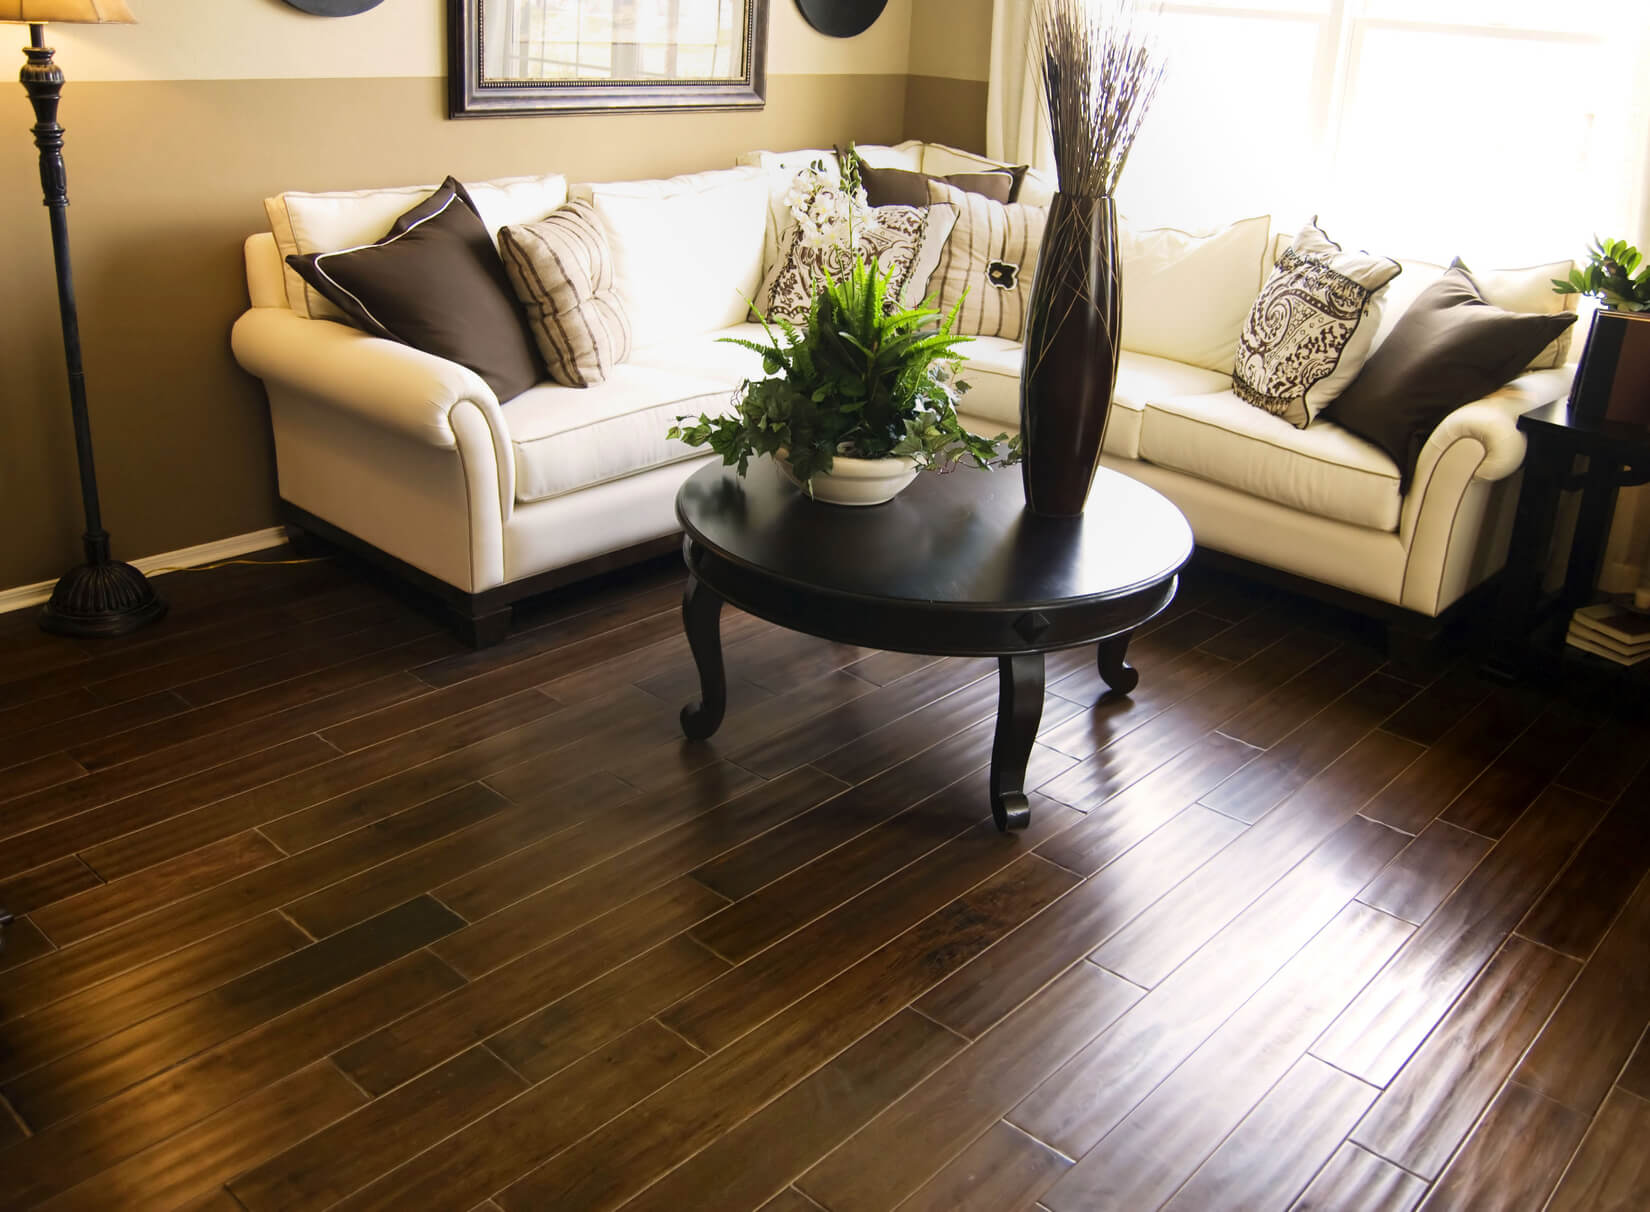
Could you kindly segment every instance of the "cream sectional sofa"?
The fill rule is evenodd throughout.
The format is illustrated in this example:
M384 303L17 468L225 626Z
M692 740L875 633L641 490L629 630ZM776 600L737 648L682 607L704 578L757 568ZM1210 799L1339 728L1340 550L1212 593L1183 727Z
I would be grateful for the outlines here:
M777 248L785 192L794 170L829 152L751 153L736 168L658 181L572 185L552 174L471 188L489 228L542 217L573 196L591 199L612 238L618 282L635 326L635 352L602 385L581 390L543 383L503 403L468 368L347 327L283 265L284 253L369 244L430 187L336 195L285 195L268 203L272 229L245 242L251 307L234 325L233 353L268 390L282 501L289 524L370 556L444 603L460 633L478 646L501 638L517 600L676 544L675 490L707 457L663 436L675 416L726 407L736 384L761 372L757 357L717 338L760 332L742 319ZM1104 464L1158 488L1188 515L1200 545L1348 594L1410 629L1426 630L1503 563L1524 445L1517 414L1565 394L1568 370L1539 371L1451 415L1432 436L1407 494L1392 462L1372 446L1323 421L1301 431L1238 400L1206 350L1201 365L1163 354L1161 335L1123 354ZM979 339L968 345L966 415L989 433L1017 424L1020 348L1009 340ZM860 149L869 162L942 174L978 167L979 159L937 144ZM1179 316L1142 315L1147 332L1174 333ZM1021 200L1045 201L1049 182L1031 173ZM1250 300L1259 289L1262 258L1256 258Z

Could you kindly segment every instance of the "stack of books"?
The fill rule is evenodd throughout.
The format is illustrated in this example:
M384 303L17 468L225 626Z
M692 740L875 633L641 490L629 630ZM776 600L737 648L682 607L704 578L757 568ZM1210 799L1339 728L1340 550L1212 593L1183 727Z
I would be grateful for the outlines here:
M1606 603L1578 609L1572 617L1566 639L1569 645L1605 658L1622 665L1636 665L1650 658L1650 614L1637 613L1617 605Z

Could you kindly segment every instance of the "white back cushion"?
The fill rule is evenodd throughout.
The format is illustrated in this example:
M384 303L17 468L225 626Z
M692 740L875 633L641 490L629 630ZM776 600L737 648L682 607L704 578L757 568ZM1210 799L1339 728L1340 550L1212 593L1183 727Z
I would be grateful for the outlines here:
M571 188L572 197L590 201L606 230L613 249L616 283L629 311L636 348L731 326L744 321L761 284L765 235L769 224L770 175L759 167L749 166L661 180L578 184Z
M1211 233L1195 234L1171 228L1136 229L1118 220L1122 285L1122 348L1231 374L1243 325L1260 290L1270 238L1270 216L1259 216L1239 221Z
M736 167L756 167L788 180L796 173L810 167L816 162L823 162L830 171L838 171L839 165L834 149L819 149L815 148L780 152L762 150L743 153L736 159Z
M290 192L265 200L264 207L281 256L289 304L296 313L312 318L343 319L342 313L306 284L284 260L288 255L335 251L371 244L386 234L395 219L434 191L433 184L382 189L318 193ZM494 240L502 227L541 219L567 202L566 179L559 173L464 184Z

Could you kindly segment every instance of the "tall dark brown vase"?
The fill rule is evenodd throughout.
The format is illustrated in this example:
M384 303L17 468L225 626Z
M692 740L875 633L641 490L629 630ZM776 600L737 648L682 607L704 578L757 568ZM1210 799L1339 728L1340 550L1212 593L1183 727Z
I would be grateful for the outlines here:
M1074 516L1082 513L1099 459L1118 368L1121 304L1115 203L1111 197L1079 197L1057 192L1051 205L1028 310L1020 400L1020 423L1024 446L1023 477L1028 508L1040 515Z

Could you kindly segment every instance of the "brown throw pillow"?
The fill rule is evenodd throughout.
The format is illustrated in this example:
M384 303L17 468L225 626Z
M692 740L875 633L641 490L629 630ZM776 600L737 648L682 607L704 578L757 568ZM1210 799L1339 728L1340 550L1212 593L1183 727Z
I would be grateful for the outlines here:
M1527 314L1509 312L1486 303L1474 281L1457 263L1416 299L1384 342L1372 353L1355 381L1326 410L1324 416L1382 449L1398 464L1405 492L1425 443L1438 424L1454 409L1494 392L1521 374L1531 360L1575 322L1573 313Z
M860 175L871 207L892 206L920 207L929 205L927 185L930 180L936 180L968 193L981 195L1001 204L1007 204L1011 199L1014 183L1012 175L1006 171L992 171L961 173L943 177L935 177L920 172L890 168L874 168L860 161Z
M531 330L553 380L566 386L584 388L604 381L613 368L628 357L633 339L626 309L615 285L613 261L608 237L590 202L573 201L538 222L506 227L500 232L500 251L518 299L527 312Z
M362 330L452 360L476 372L503 403L536 384L542 373L499 255L468 193L450 176L432 195L402 215L379 242L357 248L288 257L288 264Z

